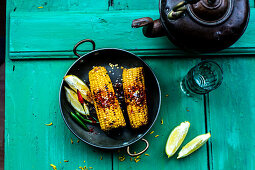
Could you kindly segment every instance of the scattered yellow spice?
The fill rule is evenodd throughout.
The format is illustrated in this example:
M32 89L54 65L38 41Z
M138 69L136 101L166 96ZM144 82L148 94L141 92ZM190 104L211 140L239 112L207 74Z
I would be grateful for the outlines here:
M100 160L103 160L103 157L101 155Z
M37 7L40 9L41 9L44 7L42 6Z
M134 160L136 163L140 161L140 159L134 159Z
M93 169L93 167L89 167L89 169Z
M47 126L50 126L54 124L52 122L48 124L44 124Z
M163 119L161 119L161 125L163 125Z
M86 162L84 159L84 164Z
M125 156L123 155L124 156L120 156L119 159L121 162L125 160Z
M73 144L73 141L71 137L71 144Z
M49 165L55 170L57 170L56 166L52 164Z
M64 162L70 162L68 160L64 160Z
M151 131L150 134L153 134L154 132L155 131Z
M130 157L130 161L132 161L132 157Z
M166 94L165 97L168 97L170 95Z
M77 143L79 143L80 142L78 138Z
M145 155L147 156L151 156L150 155L146 153Z
M160 135L156 135L155 138L156 138Z

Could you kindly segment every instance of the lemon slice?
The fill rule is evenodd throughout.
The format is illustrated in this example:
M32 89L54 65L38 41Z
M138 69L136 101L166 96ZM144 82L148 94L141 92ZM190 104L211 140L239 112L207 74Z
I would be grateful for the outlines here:
M186 121L184 122L183 122L173 130L169 136L166 144L165 151L168 156L168 158L175 154L175 153L178 149L182 143L186 136L188 132L190 125L191 124L187 121Z
M200 135L198 136L192 140L182 148L178 155L177 159L185 157L189 155L198 149L208 141L208 140L211 136L210 132L202 135Z
M76 92L77 92L77 88L79 90L83 98L87 101L93 104L92 97L91 99L91 94L90 90L86 84L81 80L77 77L73 75L68 75L64 77L65 82Z
M84 115L85 115L84 109L83 108L81 104L78 100L78 97L76 93L72 90L66 87L64 87L66 91L66 95L68 102L72 105L75 110Z

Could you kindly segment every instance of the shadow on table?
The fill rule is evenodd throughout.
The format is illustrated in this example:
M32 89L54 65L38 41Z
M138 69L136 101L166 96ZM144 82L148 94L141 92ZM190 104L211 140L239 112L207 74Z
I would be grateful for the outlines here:
M4 98L5 94L5 64L1 64L0 67L0 170L3 170L4 168L4 118L5 102Z

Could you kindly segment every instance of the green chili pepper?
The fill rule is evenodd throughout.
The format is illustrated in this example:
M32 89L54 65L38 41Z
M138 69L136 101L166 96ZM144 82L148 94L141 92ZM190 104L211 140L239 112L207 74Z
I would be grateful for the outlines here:
M77 115L72 112L70 112L73 119L81 126L87 131L90 131L86 124L85 124L79 119Z
M87 123L95 124L96 123L100 123L98 121L87 119L84 118L80 113L76 111L75 114L76 112L77 117L81 119L83 121Z

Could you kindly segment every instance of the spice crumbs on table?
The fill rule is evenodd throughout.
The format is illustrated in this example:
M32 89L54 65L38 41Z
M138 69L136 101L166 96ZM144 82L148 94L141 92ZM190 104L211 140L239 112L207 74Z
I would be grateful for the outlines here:
M48 124L44 124L47 126L50 126L54 124L52 122Z
M93 169L93 167L89 167L89 169Z
M77 143L79 143L80 142L78 138Z
M161 125L163 125L163 119L161 119Z
M156 138L160 135L156 135L155 138Z
M84 164L86 162L84 159Z
M44 7L42 6L37 7L40 9L41 9Z
M149 154L145 153L146 156L151 156Z
M126 159L124 155L123 156L119 156L119 159L121 162L125 160Z
M153 134L154 132L155 131L151 131L150 134Z
M132 161L132 157L130 157L130 161Z
M134 161L136 162L136 163L140 161L140 159L138 159Z
M68 160L64 160L64 162L70 162Z
M103 160L103 157L101 155L100 160Z
M170 95L166 94L165 97L168 97Z
M73 144L73 141L71 137L71 144Z
M140 161L142 159L140 158L135 158L134 160L136 163Z
M49 165L55 170L57 170L56 166L52 164Z

